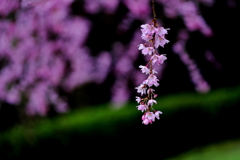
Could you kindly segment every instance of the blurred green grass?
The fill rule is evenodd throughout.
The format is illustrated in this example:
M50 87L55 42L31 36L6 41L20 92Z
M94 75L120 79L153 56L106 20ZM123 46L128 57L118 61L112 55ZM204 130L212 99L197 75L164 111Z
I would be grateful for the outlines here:
M155 141L143 141L146 137L158 139L160 144L158 148L152 148L152 151L158 152L161 151L160 159L176 155L197 146L202 146L210 143L238 137L240 136L238 129L240 119L238 115L240 110L240 85L232 88L224 88L212 91L206 94L190 93L186 93L164 96L157 99L158 104L154 105L154 109L162 111L161 120L155 122L151 125L146 126L142 124L141 117L142 113L136 109L137 103L129 103L118 110L109 104L88 107L84 109L77 109L65 114L52 118L45 118L35 122L27 124L20 124L0 134L0 158L11 158L22 157L27 158L32 154L38 154L39 151L46 152L55 158L64 155L74 154L78 153L78 149L82 150L83 154L87 154L88 150L98 151L102 154L104 149L101 145L103 143L107 144L107 149L117 154L120 146L125 144L125 152L130 153L131 149L141 146L154 145Z
M240 139L236 140L233 140L225 142L214 144L210 145L206 147L196 148L186 153L180 155L173 158L167 159L168 160L239 160L240 158Z

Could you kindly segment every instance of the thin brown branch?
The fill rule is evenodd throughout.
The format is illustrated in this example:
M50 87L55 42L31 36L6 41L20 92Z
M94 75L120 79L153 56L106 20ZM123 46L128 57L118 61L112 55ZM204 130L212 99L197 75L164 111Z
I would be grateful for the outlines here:
M156 1L152 0L152 9L154 21L156 18L155 5L155 2Z

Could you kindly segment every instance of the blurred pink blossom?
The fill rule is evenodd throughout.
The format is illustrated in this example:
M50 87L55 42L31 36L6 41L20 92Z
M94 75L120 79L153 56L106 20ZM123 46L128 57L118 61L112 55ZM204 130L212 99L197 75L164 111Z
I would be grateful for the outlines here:
M131 31L133 35L127 44L118 41L112 42L112 49L108 50L102 50L93 57L91 51L85 43L91 32L92 26L91 19L87 17L72 15L70 6L75 0L0 0L0 60L4 64L0 70L0 99L14 105L18 105L21 101L21 95L26 95L28 99L26 106L26 111L31 115L46 115L50 105L53 105L57 111L62 112L66 111L68 107L66 99L58 94L58 87L69 93L77 87L80 87L88 82L95 82L99 84L104 82L109 73L113 73L115 79L111 88L112 94L112 103L120 106L127 102L131 95L128 86L129 82L138 85L144 81L146 75L142 74L134 64L139 59L139 51L136 46L142 43L140 29ZM185 50L185 44L189 37L189 32L194 31L199 31L206 37L213 35L212 29L206 22L201 14L198 3L202 3L210 8L215 0L199 0L195 1L177 0L156 0L156 5L162 5L164 16L168 18L175 18L180 17L183 21L185 25L185 29L179 32L178 38L173 47L174 52L179 55L180 59L186 66L197 91L203 92L208 91L210 87L207 82L202 76L194 61L189 56ZM127 12L118 23L116 30L122 36L130 30L136 21L148 22L152 17L151 10L150 1L146 0L85 0L83 3L86 14L95 14L101 12L108 14L114 14L121 5L127 8ZM148 56L153 54L152 47L164 46L169 41L161 35L165 35L167 31L162 28L163 23L159 22L158 34L155 38L157 43L155 46L144 45L145 61L149 60ZM148 40L152 37L155 30L145 26L143 39ZM210 52L206 52L206 59L217 66L217 61ZM160 56L152 59L156 63L162 64L166 58L162 53ZM155 80L160 78L165 64L154 68L158 74ZM147 119L145 116L144 123L152 123L153 119ZM227 0L229 6L234 6L235 1ZM148 92L143 88L140 92L141 94ZM157 84L157 81L150 81L151 85ZM14 20L10 18L14 14ZM145 68L145 73L149 72ZM155 117L158 117L155 112Z

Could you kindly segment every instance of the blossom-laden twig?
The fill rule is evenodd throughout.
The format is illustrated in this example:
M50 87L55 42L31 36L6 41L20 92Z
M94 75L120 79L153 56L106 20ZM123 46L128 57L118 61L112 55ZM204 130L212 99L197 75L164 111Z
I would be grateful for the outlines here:
M159 86L158 80L156 76L157 72L153 69L156 64L158 65L163 64L163 62L167 59L165 55L163 54L159 54L157 50L158 46L164 47L165 44L169 42L166 38L165 40L165 34L167 34L169 29L165 29L165 28L159 26L156 21L156 15L154 9L154 3L152 3L153 7L153 12L154 18L150 24L147 24L141 25L142 36L140 37L147 42L147 43L138 45L138 49L142 51L142 53L144 56L148 55L152 57L150 59L146 66L139 65L139 69L140 67L143 74L144 72L149 77L140 84L140 86L136 87L138 93L141 93L141 97L143 94L147 94L147 96L143 98L141 98L137 96L136 100L139 104L136 109L143 111L144 113L142 117L143 124L145 124L146 125L155 121L155 118L160 119L160 115L163 112L159 111L155 111L153 108L153 103L157 104L157 100L153 100L158 96L154 92L155 90L151 87L155 86L155 87Z

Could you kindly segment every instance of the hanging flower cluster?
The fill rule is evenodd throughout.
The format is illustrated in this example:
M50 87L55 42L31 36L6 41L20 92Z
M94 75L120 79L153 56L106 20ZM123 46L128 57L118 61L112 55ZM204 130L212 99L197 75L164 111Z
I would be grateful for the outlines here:
M155 121L155 118L160 119L159 115L163 113L160 111L155 111L153 108L153 103L157 104L157 100L153 100L158 96L154 92L155 90L151 87L155 86L155 87L159 86L158 80L155 74L157 74L156 70L154 70L154 66L157 64L158 65L163 64L163 62L167 59L165 55L161 54L158 53L157 49L159 46L164 47L165 44L169 42L166 38L165 40L165 35L169 29L165 29L157 24L155 19L153 19L153 24L147 24L141 25L142 36L142 39L146 41L146 42L147 43L138 45L138 49L142 51L142 53L144 56L148 55L152 57L150 59L146 66L139 65L139 69L140 67L143 74L144 72L149 77L140 84L140 86L136 87L138 93L141 93L141 96L146 95L144 98L136 97L136 101L140 104L136 108L144 113L142 117L143 124L145 124L146 125Z

